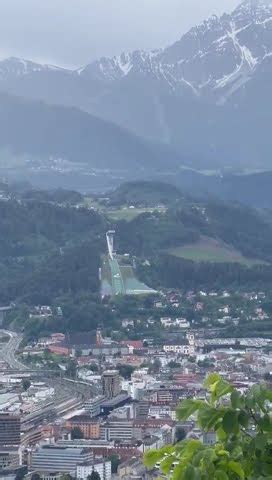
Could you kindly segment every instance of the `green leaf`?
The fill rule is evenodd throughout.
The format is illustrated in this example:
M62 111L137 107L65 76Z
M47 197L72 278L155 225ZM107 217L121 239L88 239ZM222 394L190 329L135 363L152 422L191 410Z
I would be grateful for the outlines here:
M244 471L240 463L233 461L229 461L227 465L228 469L235 473L241 480L244 480L245 476Z
M212 396L214 399L215 400L220 398L233 391L233 387L227 382L221 379L219 381L214 384L213 393L212 391Z
M164 459L161 461L160 465L160 469L162 473L167 474L169 473L171 468L172 468L174 461L174 459L171 454Z
M259 423L260 428L264 431L267 432L272 432L272 421L271 417L267 414L264 415L264 416L260 418Z
M224 471L220 469L219 469L215 471L215 480L229 480L229 478L225 471Z
M250 394L248 394L245 398L245 405L249 408L251 409L255 407L256 402L252 395Z
M214 449L212 448L207 448L203 453L203 461L206 466L209 464L212 464L217 458L217 456Z
M199 400L185 399L187 400L182 401L177 408L177 418L180 420L185 420L187 419L198 410L201 408L204 403L200 400Z
M235 409L240 408L241 404L241 397L240 393L236 390L234 390L231 394L231 403L233 408Z
M218 421L222 419L224 414L225 410L221 408L210 407L209 405L206 405L200 409L198 415L198 422L201 427L202 428L206 431L210 430L214 428Z
M160 450L151 450L147 452L144 457L144 463L147 468L151 468L159 462L164 458L164 453Z
M191 465L188 465L184 472L183 476L183 480L196 480L198 477L196 469Z
M193 457L192 460L192 464L197 467L199 467L201 465L203 457L203 453L204 453L202 448L202 451L197 452ZM203 445L202 443L203 448L205 448Z
M192 440L188 440L186 444L185 449L184 451L191 456L197 451L200 449L203 449L203 445L199 440L191 439Z
M182 477L183 479L184 465L179 463L179 464L176 465L173 471L172 478L171 480L181 480Z
M270 462L268 463L263 464L262 469L262 473L265 475L266 479L268 475L272 475L272 465Z
M217 438L221 441L222 441L226 440L227 436L226 432L224 431L222 427L221 427L217 429L216 432Z
M256 384L251 387L250 391L254 399L258 400L262 395L262 393L261 386L257 384Z
M238 421L241 426L245 428L247 428L249 423L249 415L245 410L241 410L239 413L238 417Z
M239 431L238 416L237 412L233 410L229 410L224 414L222 425L223 429L227 434L236 433Z
M265 398L265 400L270 400L268 401L272 402L272 389L263 388L263 394Z
M265 434L259 433L258 433L255 438L255 443L256 449L263 451L265 448L267 444L267 436Z
M217 373L210 373L205 379L203 384L205 388L209 389L210 387L221 379L220 375Z
M217 455L220 456L225 456L229 457L230 455L230 453L228 451L221 448L221 449L216 451Z

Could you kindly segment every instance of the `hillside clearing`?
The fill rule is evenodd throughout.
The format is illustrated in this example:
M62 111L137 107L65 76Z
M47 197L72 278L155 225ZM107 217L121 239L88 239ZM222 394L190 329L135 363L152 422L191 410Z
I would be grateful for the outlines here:
M244 257L240 252L229 245L211 238L205 237L195 243L169 249L168 252L172 255L181 258L198 262L232 263L239 263L249 267L259 264L266 264L263 261L256 259Z
M106 215L111 219L117 221L122 220L131 221L137 217L138 216L145 213L152 213L155 211L162 213L165 213L166 209L164 207L148 208L142 207L144 208L140 208L134 207L136 208L123 207L125 208L115 209L109 209L106 211Z

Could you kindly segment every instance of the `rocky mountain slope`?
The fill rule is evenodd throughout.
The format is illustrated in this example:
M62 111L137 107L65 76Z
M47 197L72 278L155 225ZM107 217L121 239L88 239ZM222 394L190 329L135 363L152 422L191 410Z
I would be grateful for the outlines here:
M180 150L197 167L245 166L255 168L269 168L272 143L269 132L269 125L272 119L272 98L271 94L272 66L272 0L245 0L231 13L220 17L214 16L193 28L174 44L165 49L151 52L137 51L112 58L102 58L75 71L71 71L47 65L43 66L19 59L12 58L0 63L0 89L14 94L43 100L47 102L79 107L88 112L127 128L141 136L162 140Z

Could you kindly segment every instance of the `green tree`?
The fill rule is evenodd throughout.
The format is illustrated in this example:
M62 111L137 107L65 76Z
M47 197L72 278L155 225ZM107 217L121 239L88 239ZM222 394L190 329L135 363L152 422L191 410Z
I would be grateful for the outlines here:
M87 476L87 480L101 480L101 478L99 474L99 473L94 470L93 470L92 474Z
M75 379L76 377L77 370L76 367L76 362L73 360L69 359L69 361L66 368L66 373L67 377L72 378L70 379Z
M159 372L161 368L161 361L159 359L155 358L155 359L149 366L149 370L148 368L149 373L159 373Z
M62 476L61 474L60 480L73 480L73 477L69 474L63 474Z
M99 366L94 363L92 363L89 367L89 369L95 373L96 372L98 372L99 368L97 367Z
M26 391L30 388L31 384L30 380L26 378L22 380L22 387L24 391Z
M183 427L179 426L176 429L175 434L175 438L176 442L179 442L185 439L186 435L186 432Z
M78 427L74 427L73 429L72 427L71 433L71 437L73 440L76 439L81 439L83 438L83 434L80 428Z
M31 480L41 480L41 478L39 474L37 473L33 473L31 477Z
M119 364L117 367L120 374L124 379L130 380L131 378L131 376L135 369L133 366L129 365L123 365Z
M172 360L166 365L171 369L173 369L181 367L181 364L180 363L173 360Z
M197 425L205 432L214 431L216 435L216 443L211 446L194 439L186 439L173 446L167 446L159 450L148 452L145 456L146 467L152 467L159 464L162 473L173 480L259 480L265 478L272 479L272 391L262 384L253 386L246 394L241 394L217 374L212 372L205 381L204 386L208 392L206 400L188 399L180 404L177 410L177 417L181 420L187 420L192 414L196 419Z
M117 473L117 470L120 463L120 459L117 454L112 454L108 459L110 462L111 460L111 470L113 474Z

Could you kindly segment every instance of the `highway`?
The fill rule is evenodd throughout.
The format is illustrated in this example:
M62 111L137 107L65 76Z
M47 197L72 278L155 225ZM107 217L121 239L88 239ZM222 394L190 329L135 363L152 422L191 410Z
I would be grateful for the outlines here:
M49 386L54 387L54 395L45 401L41 401L39 405L35 411L22 417L22 430L25 435L30 435L38 430L47 423L52 423L58 418L75 409L82 407L85 398L90 398L93 394L91 390L91 386L83 384L83 382L74 382L64 378L52 376L47 370L41 369L34 370L29 368L16 358L16 353L23 339L23 335L10 331L0 329L0 335L9 336L9 342L0 344L0 361L4 361L8 365L8 373L21 374L27 373L31 378L41 377L40 379ZM2 372L7 372L4 368Z
M23 335L10 331L4 330L0 330L0 335L9 336L9 342L0 344L0 361L4 361L8 365L8 372L12 374L18 375L27 373L33 379L38 378L47 385L54 388L54 395L43 401L41 401L33 411L21 417L22 437L22 445L35 445L42 437L42 430L46 424L54 424L57 420L61 420L66 414L82 408L85 400L97 394L93 386L78 381L74 381L57 376L52 376L49 371L42 369L33 370L25 365L16 358L16 353L23 339ZM7 372L4 368L1 373Z
M28 370L28 368L17 359L15 354L19 347L22 341L23 337L22 335L11 331L4 330L0 330L0 335L6 335L10 337L9 342L1 344L0 349L0 360L6 362L10 369L19 370Z

